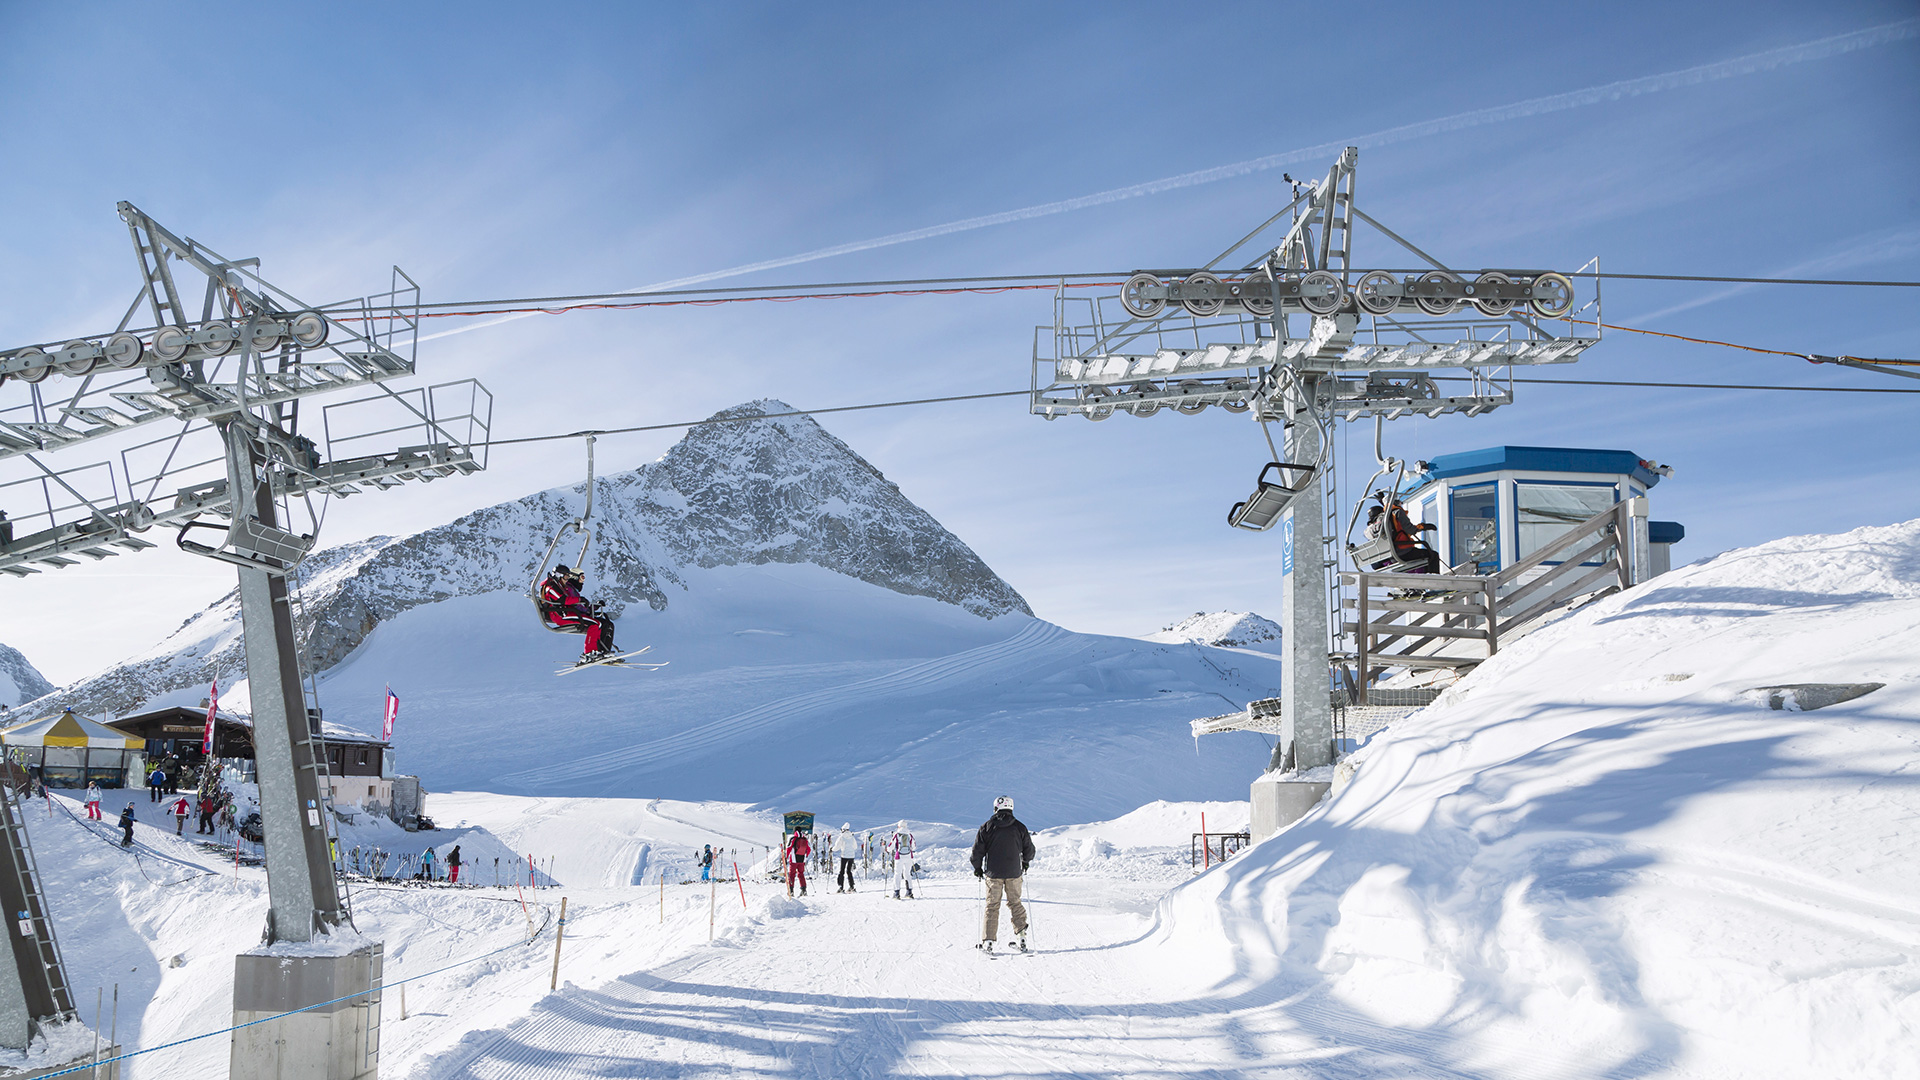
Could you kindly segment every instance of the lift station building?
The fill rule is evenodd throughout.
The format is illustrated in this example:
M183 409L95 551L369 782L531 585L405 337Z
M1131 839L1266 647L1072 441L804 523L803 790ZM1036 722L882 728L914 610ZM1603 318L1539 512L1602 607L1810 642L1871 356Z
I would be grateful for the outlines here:
M1434 457L1401 498L1413 520L1437 526L1429 541L1455 573L1494 574L1523 559L1576 525L1627 499L1644 496L1671 470L1623 450L1512 446L1495 447ZM1635 564L1646 567L1650 577L1671 568L1671 546L1685 536L1682 524L1670 521L1648 521L1646 537L1636 537Z

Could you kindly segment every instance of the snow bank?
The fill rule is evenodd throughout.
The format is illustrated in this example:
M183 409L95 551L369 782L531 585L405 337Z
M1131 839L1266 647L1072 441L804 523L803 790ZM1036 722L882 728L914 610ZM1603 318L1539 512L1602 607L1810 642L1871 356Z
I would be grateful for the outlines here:
M1920 801L1914 774L1920 743L1920 522L1829 536L1798 537L1722 555L1588 607L1512 645L1417 716L1395 726L1359 753L1355 780L1295 826L1168 896L1156 944L1168 964L1201 965L1224 991L1297 996L1285 1014L1303 1033L1438 1074L1538 1076L1920 1076L1920 907ZM1884 688L1816 712L1773 711L1752 688L1790 683L1872 683Z

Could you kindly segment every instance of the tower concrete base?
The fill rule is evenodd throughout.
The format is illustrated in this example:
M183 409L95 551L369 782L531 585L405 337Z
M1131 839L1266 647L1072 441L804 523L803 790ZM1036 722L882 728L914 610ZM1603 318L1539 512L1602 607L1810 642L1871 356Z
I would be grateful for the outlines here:
M232 1032L230 1080L377 1080L383 949L375 943L338 955L287 955L306 946L288 943L237 956L233 1019L235 1025L276 1017ZM310 1010L292 1015L280 1015L315 1005Z
M1269 774L1253 781L1250 792L1250 833L1253 840L1258 841L1283 829L1303 816L1323 799L1331 788L1331 783L1270 778L1278 774Z

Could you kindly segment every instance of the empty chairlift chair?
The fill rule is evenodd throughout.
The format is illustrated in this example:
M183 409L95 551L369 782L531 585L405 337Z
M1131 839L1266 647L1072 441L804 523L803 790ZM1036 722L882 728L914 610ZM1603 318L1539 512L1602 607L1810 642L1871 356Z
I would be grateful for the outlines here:
M1259 474L1256 489L1248 499L1233 506L1227 515L1230 526L1256 531L1266 531L1276 523L1294 496L1312 482L1314 466L1275 461L1267 464Z

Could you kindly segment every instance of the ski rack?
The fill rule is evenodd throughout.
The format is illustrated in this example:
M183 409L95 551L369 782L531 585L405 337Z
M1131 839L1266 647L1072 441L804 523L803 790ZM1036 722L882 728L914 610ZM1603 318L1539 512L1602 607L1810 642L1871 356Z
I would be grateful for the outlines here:
M259 276L259 259L232 260L167 230L128 202L117 207L130 231L144 280L118 326L67 341L0 350L0 509L10 513L0 532L0 574L20 577L156 546L139 535L158 525L179 530L178 547L193 553L282 574L315 545L318 515L307 532L261 521L245 497L248 491L277 502L353 494L485 469L492 413L491 395L473 379L398 392L383 384L415 373L420 286L395 266L387 292L322 307L310 306ZM301 401L354 389L373 392L324 408L321 445L299 433ZM205 299L197 318L184 305L174 265L183 263L206 276ZM75 468L53 469L43 457L110 442L92 462ZM131 325L144 306L154 321L149 327Z
M1285 208L1202 268L1137 272L1116 295L1088 298L1056 292L1053 324L1035 328L1029 411L1047 419L1076 414L1097 421L1122 411L1141 418L1168 409L1193 416L1214 404L1234 413L1277 400L1285 382L1280 369L1335 375L1329 409L1342 418L1481 413L1513 402L1512 368L1573 362L1599 340L1600 292L1579 303L1572 278L1598 269L1597 258L1571 276L1542 270L1489 269L1468 275L1446 267L1352 204L1357 151L1349 147L1322 181L1306 186ZM1423 271L1359 270L1350 264L1355 219L1362 220L1428 265ZM1281 241L1243 269L1220 275L1216 269L1290 213L1295 217ZM1434 385L1433 369L1459 369L1466 393L1443 393ZM1304 336L1293 337L1288 325L1296 315L1307 319Z

